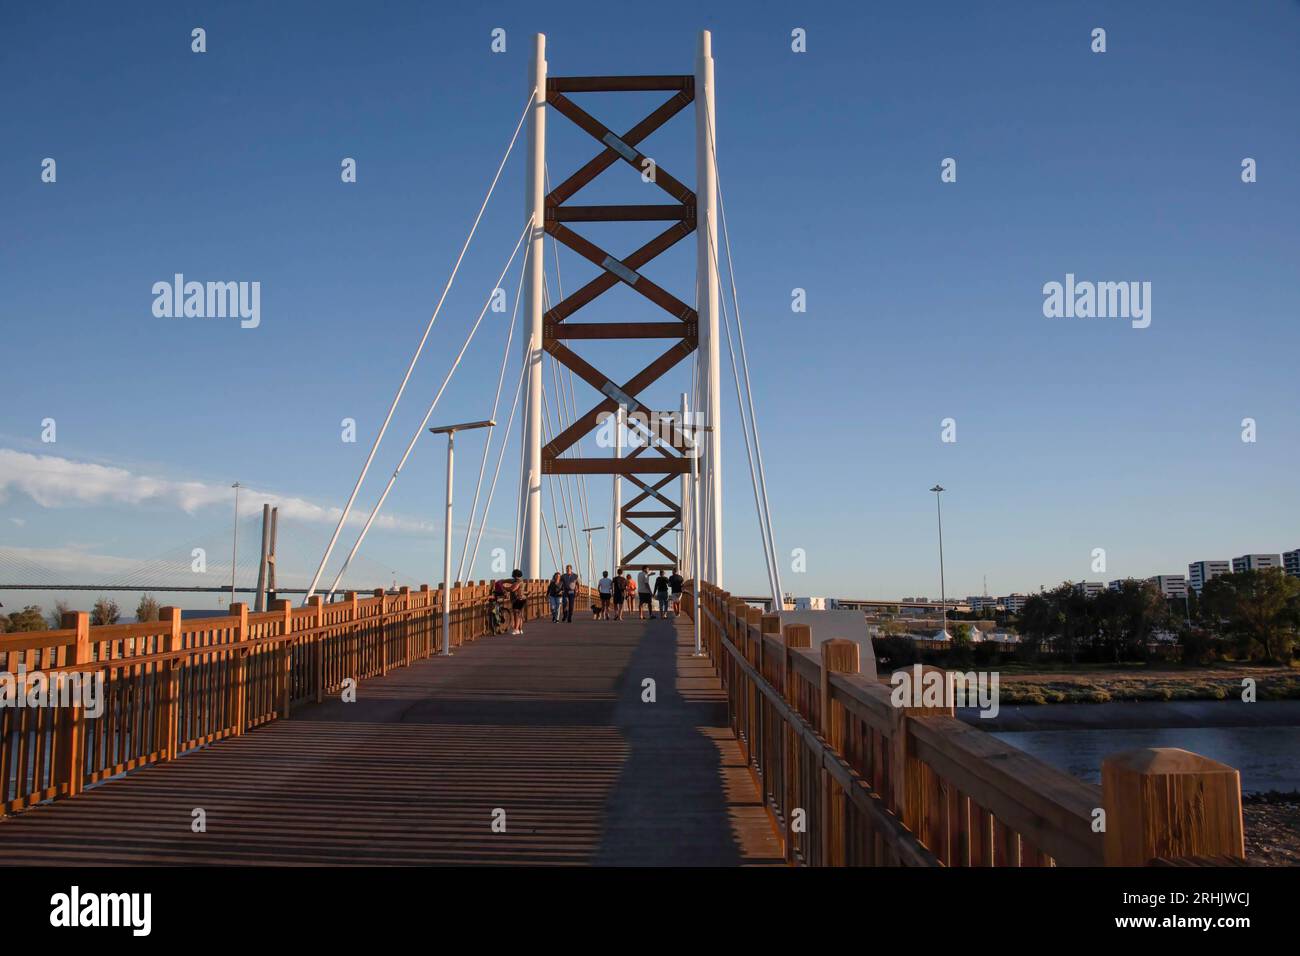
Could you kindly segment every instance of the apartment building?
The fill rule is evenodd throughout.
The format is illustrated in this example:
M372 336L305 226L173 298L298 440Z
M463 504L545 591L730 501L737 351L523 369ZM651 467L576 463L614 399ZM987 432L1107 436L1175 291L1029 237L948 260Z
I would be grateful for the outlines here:
M1002 605L1009 614L1019 614L1022 610L1027 600L1027 595L1020 593L1013 593L997 599L998 603Z
M1285 573L1290 576L1296 577L1300 577L1300 548L1290 551L1284 552L1282 556Z
M1088 597L1092 597L1100 594L1107 588L1103 582L1079 581L1074 586L1075 591L1083 594Z
M1189 563L1187 579L1189 586L1199 594L1207 581L1218 575L1231 573L1232 569L1230 562L1226 560L1205 560Z
M1166 574L1162 575L1155 575L1147 580L1157 585L1162 595L1167 600L1185 600L1188 596L1186 576L1179 574Z
M1237 557L1232 560L1232 573L1241 573L1247 571L1255 571L1271 569L1279 569L1283 568L1281 554L1249 554Z

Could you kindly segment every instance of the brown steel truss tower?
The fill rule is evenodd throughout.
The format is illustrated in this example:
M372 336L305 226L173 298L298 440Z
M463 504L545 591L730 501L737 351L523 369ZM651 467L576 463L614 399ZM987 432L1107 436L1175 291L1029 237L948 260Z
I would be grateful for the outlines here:
M644 140L696 100L695 75L547 77L543 42L539 35L534 67L537 113L548 106L578 126L599 144L600 152L547 193L541 192L537 166L544 161L544 119L536 114L530 132L533 163L527 212L534 220L534 251L530 263L530 291L536 293L534 332L524 347L540 392L540 348L588 384L602 397L545 446L540 445L540 427L525 425L524 573L537 574L536 532L530 508L540 509L540 482L537 475L615 475L614 541L623 528L635 536L633 548L614 555L618 569L647 566L665 570L680 565L673 534L683 526L683 504L668 495L676 480L686 494L694 450L693 432L681 430L681 410L651 410L641 398L646 389L695 352L702 342L698 310L654 281L648 267L664 252L697 231L697 195L663 167L656 165L639 149ZM539 217L544 232L602 270L598 276L541 312L541 230L535 229ZM660 204L580 205L568 202L579 190L619 163L630 164L639 175L650 169L651 180L671 201ZM617 381L574 352L569 343L579 340L636 340L667 344L652 361L625 381ZM630 128L617 134L571 99L571 93L664 91L667 100ZM664 311L663 321L568 321L620 282ZM670 225L635 251L615 256L578 232L583 222L664 222ZM585 435L602 428L611 433L608 417L625 415L632 440L628 452L604 457L561 457ZM631 499L622 505L618 485L625 480L633 486Z

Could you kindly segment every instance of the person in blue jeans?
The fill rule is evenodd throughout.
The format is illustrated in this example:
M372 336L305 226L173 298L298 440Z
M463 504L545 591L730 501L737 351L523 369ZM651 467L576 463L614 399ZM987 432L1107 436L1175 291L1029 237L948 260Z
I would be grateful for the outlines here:
M548 585L547 591L547 595L550 607L552 622L558 622L562 595L561 577L560 572L556 571Z
M566 565L565 574L561 576L563 611L562 620L566 622L572 622L572 617L577 594L578 582L578 576L573 572L572 565Z

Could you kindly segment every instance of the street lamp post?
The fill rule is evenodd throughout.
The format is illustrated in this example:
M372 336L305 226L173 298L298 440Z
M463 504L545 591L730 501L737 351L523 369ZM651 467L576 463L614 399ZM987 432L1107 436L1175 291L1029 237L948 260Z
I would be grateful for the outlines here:
M940 498L941 494L945 489L937 483L930 491L936 494L936 504L938 520L939 552L941 579L941 634L947 635L946 626L946 592L945 588L941 509Z
M603 530L605 526L593 526L595 527L584 528L581 530L587 534L587 583L590 587L594 579L594 572L592 569L592 532L599 530Z
M563 536L560 532L568 528L567 524L557 524L556 527L559 550L559 562L561 570L565 565L563 544L564 540Z
M454 436L458 430L466 430L495 426L495 421L487 420L429 428L430 432L436 434L446 434L448 438L446 480L446 500L444 546L443 605L442 622L443 656L450 656L451 552L452 548Z

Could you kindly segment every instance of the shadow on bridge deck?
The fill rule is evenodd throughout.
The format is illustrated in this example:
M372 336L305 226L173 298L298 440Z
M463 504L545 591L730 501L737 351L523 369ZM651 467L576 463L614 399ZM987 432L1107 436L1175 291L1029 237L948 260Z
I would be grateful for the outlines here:
M593 622L589 615L570 624L531 622L524 637L489 637L463 648L451 658L425 660L360 685L356 704L329 700L247 734L0 822L4 864L252 864L297 865L477 864L730 865L780 862L780 849L726 720L725 703L709 664L692 659L688 622ZM655 679L657 702L642 703L642 679ZM191 832L194 809L206 810L207 833ZM492 832L493 812L505 811L506 833Z

